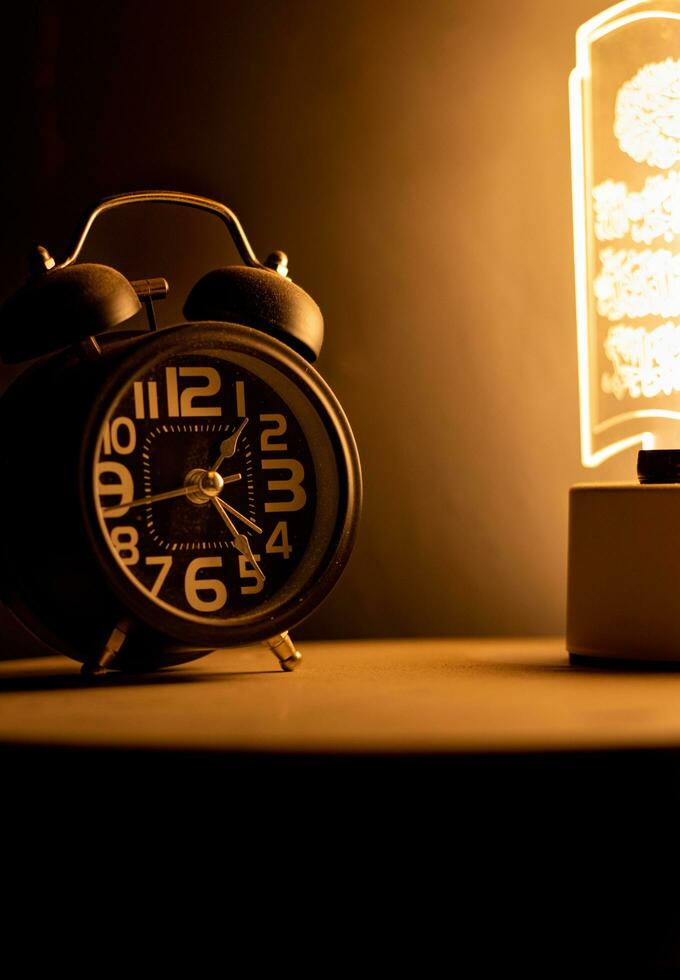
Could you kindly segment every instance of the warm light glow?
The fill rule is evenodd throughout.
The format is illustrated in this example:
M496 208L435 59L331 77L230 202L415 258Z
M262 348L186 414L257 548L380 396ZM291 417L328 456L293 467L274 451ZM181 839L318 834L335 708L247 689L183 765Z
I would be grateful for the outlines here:
M582 463L590 468L632 445L649 449L668 438L669 427L680 422L680 0L628 0L611 7L582 25L576 35L577 62L570 79L573 204ZM669 438L674 445L680 446L680 427Z

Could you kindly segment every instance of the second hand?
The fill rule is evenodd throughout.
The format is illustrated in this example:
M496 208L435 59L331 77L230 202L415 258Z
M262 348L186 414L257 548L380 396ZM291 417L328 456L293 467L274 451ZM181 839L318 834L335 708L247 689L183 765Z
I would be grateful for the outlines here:
M177 489L135 499L128 502L123 500L118 504L102 508L102 514L123 509L175 498L183 496L200 491L200 485L194 484L189 484ZM242 478L242 474L233 474L223 478L223 484L233 483Z
M218 507L224 511L227 511L240 519L244 523L253 530L258 533L262 534L262 529L235 508L218 497L213 498L213 500Z

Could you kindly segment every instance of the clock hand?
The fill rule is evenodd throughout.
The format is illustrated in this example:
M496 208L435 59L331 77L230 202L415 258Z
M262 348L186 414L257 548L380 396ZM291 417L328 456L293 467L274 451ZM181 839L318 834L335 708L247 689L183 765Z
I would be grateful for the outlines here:
M265 581L265 577L254 556L247 537L243 534L239 533L237 528L224 508L233 509L217 498L210 498L213 504L224 521L233 537L233 546L246 558L250 561L261 581ZM239 514L238 516L252 526L256 526Z
M214 497L213 500L220 509L225 517L225 521L228 519L224 513L226 511L233 514L249 527L258 533L263 533L261 528L251 521L232 506L218 497Z
M102 513L105 515L109 512L156 502L188 495L188 494L200 492L201 489L200 484L191 483L175 490L168 491L135 499L128 502L122 501L118 504L102 508ZM242 478L242 474L238 473L227 476L222 479L222 484L232 483Z
M233 457L236 451L238 439L249 420L246 416L237 430L220 444L220 455L218 459L211 469L217 471L222 462L226 459Z

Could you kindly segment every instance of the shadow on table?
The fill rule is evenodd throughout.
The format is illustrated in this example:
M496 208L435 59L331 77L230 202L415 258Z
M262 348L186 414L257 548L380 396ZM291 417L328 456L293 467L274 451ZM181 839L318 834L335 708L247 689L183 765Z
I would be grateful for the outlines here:
M208 672L184 671L180 668L168 669L152 673L126 674L112 672L94 677L83 677L77 672L70 671L47 673L26 672L9 676L0 676L0 693L49 691L50 690L85 690L152 686L159 685L207 683L216 682L230 683L269 674L278 674L282 672L276 668L248 671L220 672Z

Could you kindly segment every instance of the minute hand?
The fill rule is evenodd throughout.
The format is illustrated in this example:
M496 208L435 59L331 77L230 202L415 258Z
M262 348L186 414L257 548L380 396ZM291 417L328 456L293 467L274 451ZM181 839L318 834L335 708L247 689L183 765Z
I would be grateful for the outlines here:
M245 521L259 531L261 530L250 522L231 507L218 498L212 498L212 502L227 526L233 537L233 545L242 555L250 561L261 581L263 582L265 577L254 556L248 540L245 535L240 533L229 516L226 510L232 510Z

